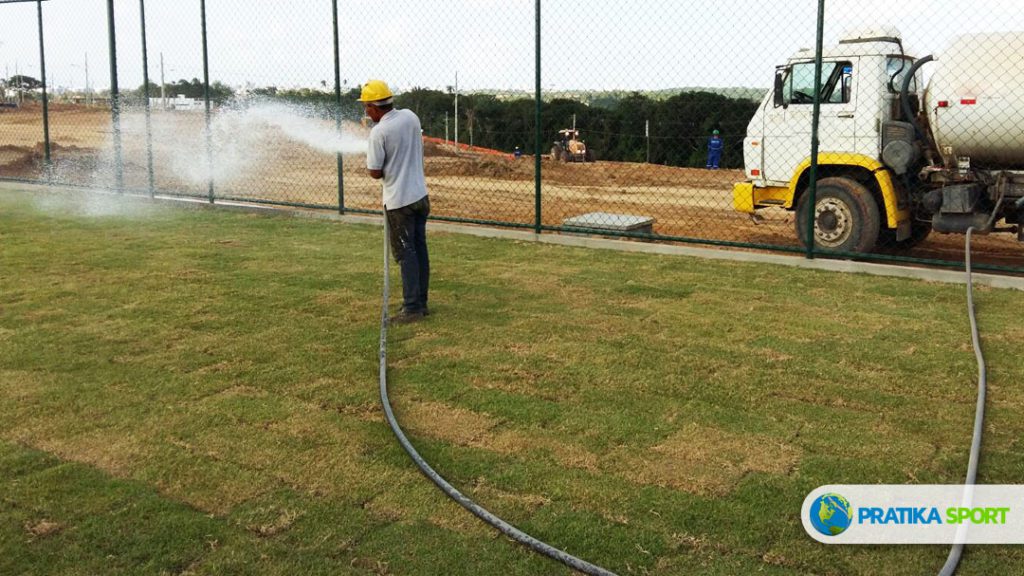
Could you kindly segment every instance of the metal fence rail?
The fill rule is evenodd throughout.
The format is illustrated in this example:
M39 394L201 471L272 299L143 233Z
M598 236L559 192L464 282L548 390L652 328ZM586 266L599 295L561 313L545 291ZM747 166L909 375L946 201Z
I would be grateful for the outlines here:
M868 0L856 3L727 1L710 5L662 0L626 4L595 0L586 5L523 0L390 3L385 15L368 15L364 6L342 0L250 1L25 0L0 2L0 90L0 178L354 212L379 211L380 185L366 175L360 145L368 130L355 97L366 78L383 78L396 90L398 107L416 111L424 128L425 165L435 218L491 225L804 253L808 257L846 257L959 267L963 233L969 225L992 232L975 241L977 269L1024 273L1020 226L1024 205L1024 79L1011 63L1024 56L1024 33L1024 15L995 0L915 14L920 7ZM935 61L910 69L930 53Z

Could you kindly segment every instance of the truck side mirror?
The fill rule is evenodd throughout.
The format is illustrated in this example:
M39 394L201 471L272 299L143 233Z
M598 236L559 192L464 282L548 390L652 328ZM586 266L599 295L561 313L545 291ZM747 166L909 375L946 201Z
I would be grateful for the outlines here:
M774 105L776 108L781 106L785 108L786 104L784 100L784 88L783 79L784 71L780 69L776 71L774 83Z

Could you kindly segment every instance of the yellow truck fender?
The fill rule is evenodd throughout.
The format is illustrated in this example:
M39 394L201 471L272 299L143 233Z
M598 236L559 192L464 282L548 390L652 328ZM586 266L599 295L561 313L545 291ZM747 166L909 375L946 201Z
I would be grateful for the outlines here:
M868 170L872 173L881 191L886 218L887 228L897 228L899 223L910 219L910 210L899 208L897 192L890 173L880 161L864 155L848 153L821 153L819 157L819 166L854 166ZM757 208L772 205L793 209L799 182L804 173L810 166L810 158L806 158L797 168L787 187L756 187L750 182L735 183L733 190L733 205L736 212L753 213Z

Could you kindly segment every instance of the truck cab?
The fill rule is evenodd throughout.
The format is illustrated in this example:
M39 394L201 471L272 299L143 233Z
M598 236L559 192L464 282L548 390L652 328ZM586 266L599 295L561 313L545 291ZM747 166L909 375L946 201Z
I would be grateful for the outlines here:
M899 93L904 73L910 69L914 60L903 53L900 35L895 29L875 29L849 35L823 52L820 93L818 194L815 209L815 244L826 250L864 252L872 250L880 237L890 236L903 242L912 236L910 201L893 181L893 172L882 163L883 127L900 115ZM815 84L814 50L799 50L783 65L777 67L773 89L767 93L748 126L744 147L746 181L735 184L733 193L734 209L753 214L758 209L774 206L797 211L797 233L806 246L806 209L801 209L809 181L811 138ZM911 82L913 92L917 92L916 80Z

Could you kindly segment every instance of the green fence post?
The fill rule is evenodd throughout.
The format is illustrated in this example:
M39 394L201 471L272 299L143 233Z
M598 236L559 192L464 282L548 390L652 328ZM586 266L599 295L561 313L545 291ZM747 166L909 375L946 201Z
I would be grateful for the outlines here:
M813 102L811 140L811 159L809 175L807 227L807 237L806 256L809 260L814 258L815 234L814 236L815 221L814 217L815 213L818 167L820 104L822 65L824 17L825 0L819 0L818 5L815 57L815 90Z
M336 107L335 116L337 133L341 136L341 110L342 106L341 99L340 61L339 46L338 17L338 7L337 0L332 0L333 14L334 69L335 77L335 99ZM339 214L345 214L344 199L343 162L341 151L336 153L337 167L338 189L338 204Z
M541 88L541 0L536 0L535 5L535 152L534 156L535 172L535 212L534 229L535 233L540 234L542 230L542 213L541 156L542 141L541 126L542 99Z
M807 201L807 258L814 258L814 206L817 202L818 184L818 120L821 116L821 54L825 15L825 0L818 0L818 20L816 37L814 47L814 106L811 116L811 165L807 193L810 197Z
M110 98L114 152L115 187L118 192L124 192L122 147L120 124L120 99L117 72L115 16L113 0L107 0L108 32L108 43L110 63Z
M153 160L151 115L150 94L148 68L148 54L146 34L146 25L144 0L139 0L140 6L141 35L142 49L145 108L146 143L147 153L148 189L150 198L155 197L154 169Z
M48 104L48 100L43 29L42 0L37 0L37 7L39 38L40 59L42 90L44 141L44 169L46 173L47 182L51 180L52 173L51 164L51 148L49 127Z
M214 202L213 163L211 116L208 57L207 34L205 0L201 0L202 51L203 57L204 87L205 119L208 197L209 204Z

